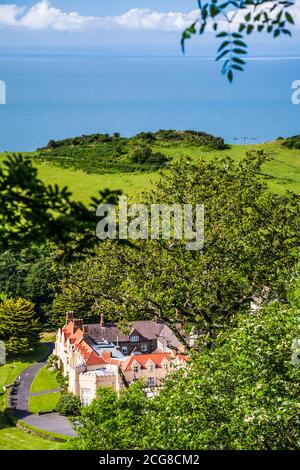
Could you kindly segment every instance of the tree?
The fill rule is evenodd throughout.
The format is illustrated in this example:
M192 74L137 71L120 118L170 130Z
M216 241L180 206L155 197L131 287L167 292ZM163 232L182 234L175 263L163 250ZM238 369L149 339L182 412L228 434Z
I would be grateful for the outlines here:
M44 246L38 247L33 246L24 248L18 251L7 250L0 254L0 292L11 298L23 297L31 301L35 304L38 315L42 322L45 323L50 321L54 292L59 281L61 274L56 263L56 255L54 246L45 244Z
M83 408L80 416L74 420L76 433L78 437L70 441L68 447L74 450L91 450L106 449L111 450L140 448L142 442L144 421L143 416L148 406L148 400L142 390L142 384L138 382L130 386L128 390L121 391L119 398L115 391L109 387L103 387L99 389L98 399L94 400L91 405Z
M237 328L229 329L220 335L213 350L196 355L190 369L184 373L180 371L168 380L160 395L152 403L152 408L145 421L148 437L145 443L145 448L176 449L239 449L259 450L300 449L300 422L299 399L300 360L292 362L292 346L299 337L299 288L285 305L277 301L257 312L247 316L240 317Z
M16 299L5 299L0 305L0 339L5 342L6 350L7 354L12 356L26 353L33 349L38 345L40 338L41 325L38 320L33 303L23 298Z
M68 393L63 393L61 396L59 401L56 407L56 411L58 411L61 415L66 416L79 416L81 411L81 405L80 398L72 394Z
M15 155L7 157L0 169L0 250L10 249L19 250L29 243L38 245L51 241L57 243L66 250L79 253L90 249L96 243L95 228L96 221L95 208L101 203L114 203L120 193L119 191L111 191L107 189L100 192L98 198L92 198L91 207L87 208L83 203L73 201L72 196L67 187L61 189L56 185L52 186L44 184L38 177L37 170L30 160L20 155Z
M165 155L160 152L153 152L151 148L151 147L144 146L141 146L134 148L130 156L131 162L133 163L142 164L140 165L147 164L157 166L163 166L167 163L168 159Z
M157 187L148 198L147 203L184 204L205 204L205 238L203 250L188 251L185 240L136 240L134 247L117 245L114 241L102 244L94 259L88 259L73 267L70 277L62 287L62 291L72 290L73 306L81 297L80 292L85 292L86 297L95 299L94 306L105 313L110 312L111 318L123 321L146 318L166 321L173 330L180 322L188 332L192 329L201 331L206 343L210 345L220 329L234 324L236 315L242 312L248 313L251 301L267 292L269 299L278 297L285 298L286 286L282 281L284 273L289 272L298 260L300 230L300 199L298 195L289 192L284 195L277 195L268 191L260 173L265 157L257 157L239 161L223 158L207 162L203 160L196 163L176 162L167 174L163 175Z
M275 38L281 35L291 35L289 27L294 24L292 7L296 4L293 0L278 0L274 1L264 0L221 1L217 0L209 0L202 2L202 0L198 0L199 12L198 18L183 32L181 43L184 51L186 40L190 38L197 33L201 35L212 28L218 38L222 41L218 50L216 60L223 60L222 73L226 75L231 83L235 71L243 71L245 64L244 58L247 53L247 45L245 41L246 36L255 32L270 34Z

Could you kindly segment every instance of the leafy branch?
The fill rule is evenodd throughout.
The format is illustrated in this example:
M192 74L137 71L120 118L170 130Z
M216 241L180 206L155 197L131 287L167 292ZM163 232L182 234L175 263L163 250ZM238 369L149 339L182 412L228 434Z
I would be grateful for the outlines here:
M235 71L243 71L246 63L245 58L248 50L245 37L255 32L259 33L263 32L272 35L276 38L282 35L287 35L291 36L290 26L294 24L294 20L290 8L294 5L294 1L286 0L279 1L257 0L231 0L227 1L211 0L203 3L202 0L198 0L199 16L182 34L181 43L182 51L185 52L186 40L197 34L201 35L211 30L215 33L215 37L222 40L217 52L216 61L223 61L222 72L230 82L232 82Z

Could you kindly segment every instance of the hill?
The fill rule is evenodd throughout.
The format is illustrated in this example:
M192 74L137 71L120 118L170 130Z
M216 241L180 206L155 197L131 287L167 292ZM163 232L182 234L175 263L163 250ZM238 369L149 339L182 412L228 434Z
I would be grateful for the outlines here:
M221 156L229 156L235 159L243 158L250 152L263 152L270 160L264 164L262 176L266 181L270 190L282 194L286 190L290 190L300 193L300 149L289 147L289 139L254 145L225 145L223 139L203 133L196 133L192 131L159 131L155 133L142 133L130 138L122 138L117 134L110 136L100 134L79 137L57 142L50 141L48 146L26 155L32 159L38 170L41 178L47 183L52 184L56 183L61 186L67 185L74 195L75 199L88 203L91 197L103 188L120 189L126 194L134 199L141 192L149 190L154 182L158 180L160 171L167 171L169 162L187 157L195 161L201 158L209 160ZM5 153L0 157L5 159Z

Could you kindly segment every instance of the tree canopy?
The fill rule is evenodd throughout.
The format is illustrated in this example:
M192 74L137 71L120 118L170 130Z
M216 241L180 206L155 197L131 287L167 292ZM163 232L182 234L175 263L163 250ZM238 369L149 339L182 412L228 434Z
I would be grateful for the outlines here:
M290 192L280 197L268 191L260 173L264 157L249 158L239 161L223 158L210 161L178 162L173 165L170 172L164 174L156 189L148 196L147 203L205 204L205 238L203 250L193 251L186 250L185 240L139 240L134 242L134 246L121 246L113 241L102 243L96 257L73 265L61 285L61 292L56 295L56 305L64 306L57 313L62 319L68 301L75 311L87 312L94 308L95 315L98 311L109 312L112 319L131 320L139 317L166 321L173 328L180 322L187 330L194 329L201 330L203 335L214 336L220 328L230 325L237 313L249 311L250 302L256 297L285 298L284 274L292 269L298 259L300 212L299 196Z

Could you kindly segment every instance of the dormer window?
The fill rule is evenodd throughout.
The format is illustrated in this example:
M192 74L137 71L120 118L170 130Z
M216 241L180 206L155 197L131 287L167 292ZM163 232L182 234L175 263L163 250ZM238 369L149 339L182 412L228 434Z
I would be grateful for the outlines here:
M139 365L137 364L136 363L133 367L133 371L134 373L138 373L139 371Z
M153 372L154 368L154 364L153 363L149 363L147 368L149 372Z
M139 342L139 336L137 335L133 335L130 337L130 341L133 342Z

